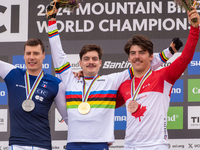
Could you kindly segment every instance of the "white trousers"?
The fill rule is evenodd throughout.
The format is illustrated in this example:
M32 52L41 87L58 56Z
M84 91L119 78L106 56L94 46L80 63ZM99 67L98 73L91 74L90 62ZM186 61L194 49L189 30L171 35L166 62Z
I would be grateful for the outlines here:
M8 150L49 150L47 149L42 148L31 146L22 146L16 145L12 145L10 146L9 146Z

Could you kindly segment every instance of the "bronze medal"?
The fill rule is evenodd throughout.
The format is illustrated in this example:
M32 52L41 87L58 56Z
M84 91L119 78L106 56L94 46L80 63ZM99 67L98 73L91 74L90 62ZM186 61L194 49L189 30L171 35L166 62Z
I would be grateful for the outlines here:
M28 99L24 101L23 100L22 106L23 110L27 112L30 112L35 108L35 104L33 100L29 99Z
M83 102L79 104L78 109L79 113L80 113L84 115L90 112L90 104L86 102Z
M138 108L138 103L134 100L132 100L128 105L128 110L130 113L134 113Z

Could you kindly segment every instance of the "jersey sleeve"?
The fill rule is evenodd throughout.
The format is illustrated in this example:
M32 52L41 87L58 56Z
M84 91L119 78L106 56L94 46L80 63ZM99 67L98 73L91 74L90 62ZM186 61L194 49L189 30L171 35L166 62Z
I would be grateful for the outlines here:
M116 108L118 108L122 106L124 103L125 105L125 101L122 95L122 86L120 86L117 92L116 103Z
M155 71L157 69L164 63L168 61L173 55L170 53L169 48L164 49L161 53L154 53L154 55L153 59L151 63L151 69Z
M16 68L14 65L4 62L0 60L0 69L1 67L0 72L0 77L2 77L4 79L7 75L12 69Z
M174 84L179 77L180 77L187 67L190 62L193 58L193 57L195 50L199 37L199 28L195 28L191 26L187 41L185 46L183 50L181 55L169 66L165 68L163 68L163 76L165 79L167 81L172 84Z
M65 92L65 88L63 83L61 82L60 81L59 88L57 95L54 99L54 104L55 102L56 107L58 110L58 111L62 117L66 124L68 124L68 118L66 105Z
M51 48L51 52L54 66L56 75L59 79L61 79L65 86L68 82L69 81L75 79L69 62L68 61L67 56L63 50L60 38L57 27L57 25L56 21L49 21L48 31L50 47Z

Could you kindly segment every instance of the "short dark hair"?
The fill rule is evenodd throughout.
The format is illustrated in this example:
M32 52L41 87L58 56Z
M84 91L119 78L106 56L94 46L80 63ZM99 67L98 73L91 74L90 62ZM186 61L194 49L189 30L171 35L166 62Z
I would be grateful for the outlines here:
M149 53L149 55L152 55L153 53L153 44L149 38L143 35L136 35L134 36L128 40L129 41L125 44L124 49L124 50L129 56L131 46L136 45L137 45L143 49L143 50L147 50Z
M103 51L100 47L100 46L92 44L88 44L88 45L83 46L79 54L80 60L82 60L83 55L87 53L87 52L96 51L98 54L100 61L103 53Z
M37 38L32 38L28 40L24 45L24 50L25 52L25 47L28 46L35 46L40 45L43 53L45 52L44 44L43 44L42 40L41 40Z

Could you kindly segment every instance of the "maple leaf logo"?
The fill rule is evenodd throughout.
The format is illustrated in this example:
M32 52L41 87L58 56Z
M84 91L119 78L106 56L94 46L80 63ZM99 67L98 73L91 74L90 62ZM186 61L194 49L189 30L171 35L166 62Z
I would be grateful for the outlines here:
M134 118L139 118L139 122L141 122L141 118L139 117L144 116L144 112L145 113L147 109L146 110L146 106L142 106L142 108L140 103L138 106L138 107L137 111L133 113L132 112L132 116L136 117Z

